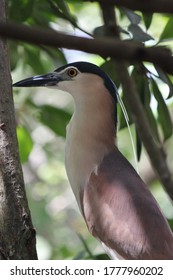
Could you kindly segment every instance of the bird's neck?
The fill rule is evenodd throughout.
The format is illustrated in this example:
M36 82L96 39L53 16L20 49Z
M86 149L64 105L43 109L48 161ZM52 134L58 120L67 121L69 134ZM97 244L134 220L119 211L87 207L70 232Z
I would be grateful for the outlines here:
M68 177L76 198L79 203L79 197L77 197L80 191L78 191L84 188L92 172L97 173L97 169L104 156L113 150L115 146L115 141L116 127L114 121L114 113L115 109L112 100L106 99L104 102L103 98L100 102L89 104L84 103L80 104L76 104L75 112L67 128L66 147L66 168Z

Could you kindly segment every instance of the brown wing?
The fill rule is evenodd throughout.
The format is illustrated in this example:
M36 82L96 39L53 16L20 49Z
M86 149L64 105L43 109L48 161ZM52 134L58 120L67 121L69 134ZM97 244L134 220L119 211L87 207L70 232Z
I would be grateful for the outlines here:
M144 183L133 168L117 149L116 150L104 158L98 169L97 174L93 173L90 178L88 184L84 189L81 197L83 208L83 214L90 232L98 239L105 243L105 245L114 250L125 259L173 259L173 236L167 222L164 217L156 201L149 191Z

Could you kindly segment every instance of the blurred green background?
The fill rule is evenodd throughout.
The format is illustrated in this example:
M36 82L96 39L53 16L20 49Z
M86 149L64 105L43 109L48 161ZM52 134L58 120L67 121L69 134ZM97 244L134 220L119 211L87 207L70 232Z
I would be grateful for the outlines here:
M26 190L33 221L37 234L37 246L39 259L63 259L106 258L101 245L90 235L80 214L67 178L64 165L64 151L66 126L73 112L73 101L68 93L42 88L14 88L14 97L16 112L17 131L21 158L26 186ZM50 27L65 33L81 36L105 36L101 11L99 5L95 3L71 0L67 1L49 0L8 0L8 19L21 23L43 27ZM137 83L137 87L147 114L152 126L154 136L156 140L164 143L168 156L168 161L171 171L173 171L173 153L172 124L171 120L173 112L172 101L173 90L172 85L172 78L159 69L150 64L131 65L129 70ZM123 99L122 90L117 76L114 70L114 63L110 58L106 61L101 57L72 50L59 49L42 46L36 46L21 42L9 41L9 50L13 82L16 82L27 77L50 72L67 63L80 60L92 62L103 68L115 82ZM139 41L147 46L165 45L173 49L172 38L173 19L167 15L156 14L148 15L133 12L126 9L115 9L122 39ZM170 200L158 181L153 171L143 148L139 165L140 174L146 183L150 185L151 189L172 226L173 223L173 209ZM118 143L119 149L135 167L131 141L122 113L119 107L119 120ZM135 141L136 137L133 123L131 129ZM137 150L140 155L140 145L137 145Z

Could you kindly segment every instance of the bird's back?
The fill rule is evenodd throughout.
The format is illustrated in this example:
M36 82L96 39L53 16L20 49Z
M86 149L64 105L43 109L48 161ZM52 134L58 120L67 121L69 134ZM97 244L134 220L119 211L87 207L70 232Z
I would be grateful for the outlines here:
M156 201L144 183L130 164L115 147L115 150L104 158L97 170L97 173L92 173L88 183L81 194L81 198L83 207L83 214L90 232L107 246L115 251L125 259L173 259L173 235L166 220L163 215Z

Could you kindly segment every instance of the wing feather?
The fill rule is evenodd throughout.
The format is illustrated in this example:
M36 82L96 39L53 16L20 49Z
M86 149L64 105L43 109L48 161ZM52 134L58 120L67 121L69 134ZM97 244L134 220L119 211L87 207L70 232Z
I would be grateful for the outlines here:
M173 236L168 224L161 211L156 201L145 184L130 164L116 148L115 150L104 158L97 171L97 174L93 172L86 187L85 187L81 196L83 208L83 214L90 232L108 247L116 252L125 259L173 259Z

